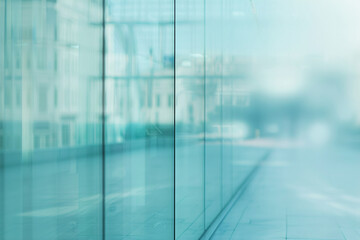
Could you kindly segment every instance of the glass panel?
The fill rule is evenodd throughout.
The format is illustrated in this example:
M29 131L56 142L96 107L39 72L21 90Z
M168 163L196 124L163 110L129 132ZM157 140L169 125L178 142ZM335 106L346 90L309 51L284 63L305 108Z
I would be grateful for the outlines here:
M182 239L186 240L199 238L204 230L204 86L204 0L198 0L188 1L186 0L175 1L177 5L176 42L176 187L176 239Z
M106 134L106 239L172 239L174 235L174 102L168 99L174 97L174 21L173 16L174 8L172 0L135 0L131 1L107 0L106 29Z
M32 239L36 240L63 239L99 239L102 234L101 227L101 147L101 85L102 59L101 24L102 14L100 0L88 0L72 1L68 0L48 1L32 1L8 0L0 2L0 134L0 239Z
M214 0L207 0L205 8L205 77L206 81L205 94L205 127L206 133L205 162L205 227L209 226L221 209L222 203L222 145L223 141L222 136L223 129L222 124L222 84L223 80L222 75L222 44L221 29L222 1Z
M231 185L232 193L235 193L237 189L244 181L267 152L261 143L261 132L259 129L259 124L262 115L258 115L257 109L261 107L256 100L256 92L253 91L253 83L251 79L252 64L253 58L247 54L251 46L258 42L250 37L258 32L258 26L256 22L256 10L251 2L228 0L224 0L223 41L224 63L224 92L224 107L223 114L225 114L224 119L230 119L230 124L232 143L232 148L228 151L224 150L223 152L231 155L231 168L232 176ZM227 134L223 134L225 139ZM229 157L224 157L224 159L229 159ZM229 110L227 106L231 106Z
M299 21L294 9L302 14L306 5L298 3L262 2L227 0L176 0L177 22L174 22L174 0L106 0L106 53L103 57L102 0L0 0L0 105L0 236L5 239L98 239L103 237L102 227L105 223L106 239L174 239L198 239L214 220L266 153L269 145L296 144L303 141L322 147L338 141L353 141L358 125L356 81L357 72L345 64L357 58L356 36L342 45L343 36L351 35L352 27L345 28L338 36L321 21L312 29L307 21ZM324 45L305 36L322 33L331 40ZM105 183L106 205L105 222L102 211L102 187ZM106 156L105 176L102 175L102 154ZM105 82L102 81L102 62L105 58ZM103 118L105 121L105 142L102 141ZM176 57L174 46L174 27L176 27ZM174 139L176 144L176 163L174 166ZM315 12L309 11L306 16L315 18ZM312 7L322 8L322 0ZM289 10L278 12L273 6ZM293 34L285 36L283 29ZM174 119L177 123L174 137ZM105 143L106 153L101 152ZM177 217L174 225L174 209ZM346 20L357 19L355 15Z
M221 171L221 181L222 187L221 191L222 203L223 208L231 198L234 192L232 188L233 186L232 180L233 170L233 160L232 147L234 135L233 132L233 125L234 125L232 117L234 92L233 91L234 82L236 78L231 72L232 57L230 53L225 51L227 44L224 34L228 34L227 24L229 24L230 12L229 0L221 0L221 7L217 10L221 13L221 18L219 34L221 35L221 74L222 78L221 87L221 110L222 132L222 147L221 156L222 160Z

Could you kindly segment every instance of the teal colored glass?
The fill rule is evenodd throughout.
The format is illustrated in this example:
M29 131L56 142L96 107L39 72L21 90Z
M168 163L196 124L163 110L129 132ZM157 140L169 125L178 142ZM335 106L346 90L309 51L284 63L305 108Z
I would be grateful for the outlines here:
M204 129L204 93L205 89L204 66L204 0L198 0L191 1L180 0L176 2L177 19L176 26L176 106L175 110L176 118L176 152L175 157L176 163L175 168L176 172L175 191L175 211L176 239L198 239L204 231L205 227L204 214Z
M349 20L358 18L345 3L342 7L351 14L338 22L312 21L320 16L330 21L330 13L339 14L331 3L326 13L318 13L323 3L318 1L308 13L306 3L281 1L267 2L224 0L176 0L154 0L144 1L106 0L104 9L101 0L84 0L73 2L68 0L40 1L1 0L0 6L0 102L0 237L6 239L103 239L197 239L204 234L274 143L308 143L310 148L325 149L347 139L357 138L349 132L356 132L358 127L356 70L357 36ZM105 30L105 56L103 50L103 30ZM339 34L330 27L334 23L339 30ZM103 10L105 10L105 29L103 29Z
M205 195L205 228L208 228L219 212L221 211L223 202L222 195L222 161L223 141L222 136L223 132L222 117L222 100L223 96L222 91L223 78L222 71L223 67L222 38L221 32L222 12L222 1L208 0L205 6L205 144Z
M106 67L105 90L106 101L105 114L106 121L105 146L106 176L105 180L106 200L106 239L172 239L174 235L174 13L173 0L139 1L141 0L130 1L106 0L106 50L105 63Z
M101 239L102 233L101 222L102 216L101 205L101 163L102 159L101 120L101 100L102 48L101 33L102 5L101 1L82 0L74 2L65 0L51 1L6 1L0 1L0 161L0 239L34 239L38 240L61 239Z

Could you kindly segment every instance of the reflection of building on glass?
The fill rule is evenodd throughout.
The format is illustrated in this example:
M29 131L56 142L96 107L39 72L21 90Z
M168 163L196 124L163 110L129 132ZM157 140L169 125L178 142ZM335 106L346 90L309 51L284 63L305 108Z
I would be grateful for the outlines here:
M176 66L173 51L173 45L164 43L173 42L173 23L171 16L165 17L157 11L170 12L173 6L168 2L152 12L152 4L141 2L142 8L135 4L124 10L113 0L108 3L115 6L108 11L111 18L122 20L107 22L106 83L106 105L107 143L122 143L129 133L141 129L167 129L173 124L174 94L174 67L176 67L176 102L176 119L179 127L190 127L203 124L204 119L225 112L221 118L212 120L215 126L236 119L240 129L246 128L250 135L255 136L256 129L260 129L260 135L280 133L286 126L297 129L298 119L295 112L301 110L300 104L308 104L307 108L315 112L336 105L340 109L338 116L346 116L345 104L336 100L337 84L332 73L315 75L305 78L297 76L298 63L272 63L281 69L276 69L265 59L256 61L243 56L225 55L221 57L207 56L205 68L202 52L184 56L176 55ZM8 149L23 149L81 146L95 144L101 142L101 76L97 73L101 72L101 29L97 23L101 18L101 1L79 2L75 6L71 0L60 0L56 1L23 1L21 7L23 19L17 23L9 23L7 33L21 34L23 41L9 43L5 51L4 66L4 80L0 88L0 147ZM278 103L258 98L251 87L251 81L256 82L261 95L283 97L297 93L304 83L311 80L314 86L309 97L303 96L297 100L286 101L290 110L274 114ZM190 10L178 13L178 28L187 23L183 20L195 8L188 6L178 8ZM355 89L350 101L358 101L357 82L352 80L347 88ZM207 99L206 116L204 116L204 93L212 97ZM99 38L87 38L89 32L95 32ZM198 13L193 13L195 21L190 23L196 28ZM287 115L288 122L279 122L279 119L285 119L283 115ZM42 9L35 15L30 13L35 9ZM354 121L360 122L358 110ZM338 81L342 81L345 77L339 76ZM257 119L268 119L263 123ZM201 4L195 0L193 4ZM318 64L308 63L309 66Z
M100 138L100 129L99 120L101 111L100 96L92 95L93 92L98 92L100 77L96 75L101 66L101 61L96 50L100 42L100 28L87 22L101 19L100 2L94 0L91 4L81 1L74 6L71 1L65 0L58 1L29 1L21 2L22 20L16 23L10 22L7 32L21 35L23 41L9 43L5 55L10 57L6 57L5 71L5 80L0 92L4 101L0 101L1 106L4 112L0 117L1 124L0 129L5 128L10 132L4 131L6 149L23 149L61 147L89 144L99 142ZM98 39L88 39L86 34L95 31ZM78 137L86 131L88 136L84 138ZM39 10L36 15L32 14L34 8ZM89 89L79 88L80 83ZM80 67L86 62L87 69ZM81 129L83 124L86 123L86 129ZM86 15L78 14L86 10ZM16 55L10 52L16 50ZM86 17L86 21L81 20Z
M81 2L71 8L68 0L49 2L22 2L23 17L27 20L13 25L11 31L22 33L22 47L13 42L14 59L6 58L5 67L10 78L6 78L0 92L3 97L0 103L4 110L0 117L2 122L0 129L1 136L7 136L0 146L6 144L8 149L17 148L31 149L37 148L68 147L100 143L101 137L101 106L100 77L97 70L101 67L101 60L92 49L98 49L101 34L96 24L96 19L100 19L99 2L94 1L89 6ZM173 45L162 44L170 41L173 36L173 22L159 19L153 23L150 19L157 15L153 13L148 17L149 10L143 14L143 21L134 21L133 15L142 10L137 7L135 12L121 10L123 22L116 22L107 24L107 50L106 108L107 130L106 138L108 142L122 142L129 128L152 128L159 126L165 127L173 125L173 72L174 64ZM202 107L204 88L202 75L204 70L203 56L195 56L190 59L182 59L180 55L177 60L177 102L182 102L176 110L179 124L189 125L202 122L204 113ZM239 81L239 86L220 84L220 78L208 82L208 88L213 88L213 94L220 97L208 107L207 114L218 111L223 101L225 105L246 105L250 96ZM208 79L221 75L221 63L218 59L207 59ZM233 57L229 57L223 73L231 75L237 68ZM99 39L87 37L87 31L99 31ZM76 18L90 18L94 24L90 25ZM30 14L34 7L42 10L36 15ZM230 97L233 91L240 91L237 97ZM38 22L47 23L43 26L32 27ZM172 4L164 4L163 9L172 8ZM3 130L6 125L8 130L11 124L11 134ZM119 13L112 8L110 15ZM77 14L86 10L86 15ZM224 99L220 100L222 90ZM5 53L10 56L10 52Z
M122 4L117 1L110 1L109 19L115 19L107 23L106 79L106 142L111 143L121 142L126 138L133 139L153 136L153 129L165 129L169 131L160 131L171 133L173 121L173 86L174 74L173 67L174 63L173 50L173 44L167 44L173 42L173 23L171 16L164 17L164 13L171 12L172 6L171 2L167 1L157 7L151 2L132 3L126 10L122 8ZM141 8L137 7L140 3Z

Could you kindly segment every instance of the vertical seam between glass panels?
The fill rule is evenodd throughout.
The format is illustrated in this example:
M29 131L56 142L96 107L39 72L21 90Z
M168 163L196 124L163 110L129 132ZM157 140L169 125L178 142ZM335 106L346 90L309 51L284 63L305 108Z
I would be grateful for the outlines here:
M102 233L102 239L105 240L106 228L105 221L106 217L105 215L106 205L105 198L106 194L105 189L105 176L106 178L105 171L105 73L106 75L105 68L105 57L106 51L105 46L106 48L105 39L105 1L107 0L102 0L102 165L102 180Z
M206 157L206 0L204 0L203 4L204 6L204 20L203 18L204 24L204 40L203 38L204 45L203 43L204 49L204 98L204 143L203 141L204 146L203 165L204 172L203 177L203 202L204 230L205 232L206 226L206 210L205 212L206 206Z
M0 178L1 184L0 182L1 196L0 198L1 202L0 209L2 213L4 213L5 205L5 198L4 194L5 182L4 184L5 179L4 175L5 171L5 164L4 151L2 151L0 157L1 161L0 162ZM2 54L4 59L3 63L3 67L4 71L0 74L5 80L5 64L7 40L7 33L6 29L7 23L7 0L5 0L3 4L4 4L4 17L3 15L4 21L4 32L3 36L4 40L4 50ZM0 235L4 240L5 236L5 224L5 214L2 214L2 216L0 216L1 223L0 224ZM6 134L2 135L5 136L5 135Z
M220 209L223 209L224 205L224 178L223 174L224 168L223 170L224 158L223 160L224 154L224 113L223 109L224 105L224 48L223 50L224 45L223 41L224 31L223 27L224 25L224 16L223 12L224 2L225 1L221 0L221 15L220 13L221 19L221 32L220 36L221 46L221 73L220 71L221 77L221 86L220 97L221 101L220 106L221 118L220 116L221 125L220 123L221 129L221 133L220 154L220 170L221 168L220 177L220 205Z
M174 237L173 235L174 240L176 239L176 0L173 0L173 25L174 32L173 34L174 40L173 38L174 44L173 48L174 54L174 76L174 80L173 85L174 83L173 91L174 91L173 95L174 101L174 108L173 112L174 116L173 122L174 126L174 133L173 137L174 141L174 148L173 153L174 151L173 162L173 182L174 180L173 187L174 185L173 194L173 210L174 217L173 223L174 221L173 227L174 231L173 229Z

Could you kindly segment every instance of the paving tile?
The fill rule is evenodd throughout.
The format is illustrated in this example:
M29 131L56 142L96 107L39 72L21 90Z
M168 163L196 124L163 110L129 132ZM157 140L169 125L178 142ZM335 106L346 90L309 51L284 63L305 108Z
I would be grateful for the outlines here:
M267 163L262 165L257 174L239 200L215 232L212 239L267 240L275 239L312 240L360 240L360 190L354 182L360 182L360 175L356 174L349 176L343 173L355 173L352 169L360 169L360 161L346 157L346 163L342 156L358 156L358 154L350 154L346 152L333 152L328 149L324 152L303 152L299 151L295 153L290 150L276 150L269 159ZM282 161L283 164L274 164Z

